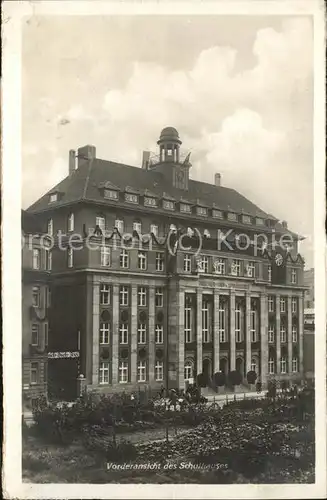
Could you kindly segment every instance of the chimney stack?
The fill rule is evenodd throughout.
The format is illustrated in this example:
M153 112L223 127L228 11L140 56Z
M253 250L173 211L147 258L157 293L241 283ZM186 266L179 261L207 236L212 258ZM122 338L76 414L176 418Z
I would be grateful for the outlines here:
M287 221L283 220L282 223L282 227L285 229L289 228L288 227Z
M149 151L143 151L142 160L142 169L148 170L149 167L150 153Z
M220 187L221 185L221 174L219 173L215 173L215 186L216 186Z
M96 158L96 150L95 146L91 145L87 145L79 148L77 152L78 164L78 169L85 161L89 161L92 160Z
M69 153L69 175L71 175L74 170L75 172L76 166L76 154L75 150L70 150Z

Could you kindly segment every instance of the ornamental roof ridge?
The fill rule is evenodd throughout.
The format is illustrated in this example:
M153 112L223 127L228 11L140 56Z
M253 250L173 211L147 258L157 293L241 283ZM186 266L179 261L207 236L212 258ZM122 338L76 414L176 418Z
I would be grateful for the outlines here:
M159 196L148 189L146 188L144 192L144 195L151 197L159 198Z
M176 201L176 198L175 198L169 194L165 192L163 192L162 197L163 198L167 200Z
M101 189L111 189L115 190L120 191L120 188L114 184L110 181L103 181L98 184L98 187Z
M209 205L198 198L197 197L195 205L203 207L210 208L210 206Z
M140 194L141 194L141 191L138 189L134 188L130 186L125 186L125 192L129 193Z

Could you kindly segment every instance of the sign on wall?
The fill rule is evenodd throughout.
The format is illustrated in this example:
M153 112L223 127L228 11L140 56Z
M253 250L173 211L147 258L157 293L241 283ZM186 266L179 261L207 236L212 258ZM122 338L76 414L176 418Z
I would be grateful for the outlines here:
M48 352L48 358L51 359L73 358L78 358L80 355L79 351L69 351L65 352Z

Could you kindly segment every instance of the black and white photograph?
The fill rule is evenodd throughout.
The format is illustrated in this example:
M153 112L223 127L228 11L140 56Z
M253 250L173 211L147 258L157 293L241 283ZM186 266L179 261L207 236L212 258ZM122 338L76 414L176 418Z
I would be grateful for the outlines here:
M5 428L4 432L5 490L8 498L117 498L197 498L325 498L326 492L326 296L324 152L323 89L324 3L276 1L265 2L202 2L11 2L4 2L3 182L2 191Z

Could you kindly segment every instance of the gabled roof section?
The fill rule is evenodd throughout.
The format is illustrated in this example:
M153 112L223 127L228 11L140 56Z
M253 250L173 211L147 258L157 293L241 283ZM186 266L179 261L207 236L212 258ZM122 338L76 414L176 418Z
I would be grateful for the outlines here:
M160 172L148 170L133 166L113 162L95 158L90 162L86 162L80 165L78 169L55 186L37 201L29 207L28 212L38 212L53 208L53 204L49 204L49 194L55 191L61 192L60 200L55 204L56 208L81 201L105 202L99 186L111 188L122 191L146 194L174 201L182 201L183 196L187 197L186 203L197 204L199 200L205 200L203 206L212 207L217 209L239 213L245 213L254 217L273 218L234 189L228 188L190 179L187 192L173 186ZM285 229L282 225L276 224L275 229L284 233Z

